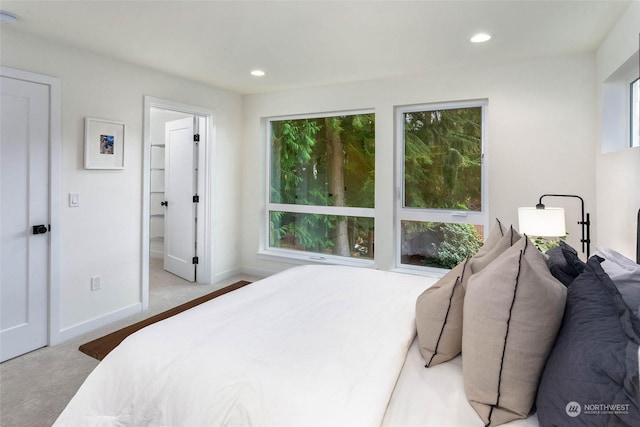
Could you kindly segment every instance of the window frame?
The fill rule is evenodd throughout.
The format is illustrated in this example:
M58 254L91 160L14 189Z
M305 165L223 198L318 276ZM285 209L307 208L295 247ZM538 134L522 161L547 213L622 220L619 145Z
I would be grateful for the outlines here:
M270 213L276 211L305 214L313 214L373 218L375 224L375 193L374 197L374 208L331 206L301 205L271 202L271 166L272 154L270 146L272 138L272 129L271 122L276 121L310 119L331 117L345 115L371 114L376 115L375 109L370 109L341 110L318 113L272 116L263 118L266 153L265 184L264 192L265 196L265 209L262 216L263 224L262 242L259 255L264 258L279 261L284 260L298 264L303 264L311 262L353 266L364 267L372 267L375 263L375 251L372 258L345 257L337 255L302 251L292 249L270 247Z
M637 85L636 89L640 91L640 77L630 78L627 86L628 108L628 130L629 134L628 147L632 148L636 147L640 147L640 129L640 95L634 104L634 85ZM634 135L634 122L637 127L635 130L637 135ZM634 144L634 136L635 140L636 144Z
M621 151L634 148L631 141L632 127L632 110L631 85L638 77L638 51L631 56L603 81L601 85L601 107L600 116L601 120L600 153L603 154Z
M487 99L428 103L399 106L395 106L395 138L396 152L395 166L396 170L395 179L395 186L396 191L395 204L394 235L395 271L399 271L414 274L435 275L440 276L445 274L450 270L446 269L408 264L402 264L402 221L456 223L478 225L484 226L484 234L485 240L488 233L488 173L486 153L486 118L488 103ZM414 112L471 108L477 108L481 108L481 193L482 209L478 211L408 207L404 206L405 196L404 178L405 174L404 114Z

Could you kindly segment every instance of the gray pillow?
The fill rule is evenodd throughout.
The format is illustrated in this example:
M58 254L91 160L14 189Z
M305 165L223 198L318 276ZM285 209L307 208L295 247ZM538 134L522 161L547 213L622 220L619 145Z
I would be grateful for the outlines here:
M638 407L640 400L638 368L638 350L640 343L640 321L624 301L615 285L600 266L601 258L594 256L588 260L585 272L569 285L563 323L542 375L536 401L540 426L566 426L577 425L600 426L640 426L640 411Z
M601 264L603 269L615 284L627 304L637 315L640 314L640 265L622 255L614 250L602 247L596 247L595 254L605 259Z
M569 245L562 241L560 241L559 245L547 251L546 254L548 257L547 264L552 275L566 286L573 282L585 269L585 263L579 258L576 250Z
M426 289L418 298L416 302L416 322L417 334L421 353L426 363L425 367L430 367L452 359L460 353L462 338L462 311L464 296L464 290L463 285L471 274L467 259L450 271L431 287Z
M526 418L534 405L539 379L561 324L565 305L567 288L551 275L545 263L544 255L526 238L522 238L480 272L472 275L469 279L464 300L462 350L464 389L469 402L487 426L495 426L520 418Z
M503 252L520 239L521 235L511 227L506 232L500 222L498 219L482 248L471 258L462 262L439 280L436 284L426 289L418 298L416 304L416 323L418 339L421 353L426 363L427 368L450 360L458 355L462 348L462 319L465 289L470 276L482 270Z

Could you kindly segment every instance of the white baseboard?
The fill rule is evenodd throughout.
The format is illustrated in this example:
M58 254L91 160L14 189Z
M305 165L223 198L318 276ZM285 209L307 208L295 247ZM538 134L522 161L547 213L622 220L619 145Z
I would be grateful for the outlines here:
M263 277L267 277L277 273L277 271L275 271L260 269L244 267L238 270L241 272L238 274L244 274L252 276Z
M213 284L218 283L230 278L241 274L243 272L238 268L221 273L217 274L215 274L212 278L212 282Z
M136 303L131 305L104 315L99 317L97 317L61 330L59 336L59 343L81 335L125 318L142 312L142 303Z
M247 268L244 267L240 268L236 268L223 273L218 274L213 277L213 284L224 282L231 278L239 276L252 276L256 278L262 278L270 276L276 273L275 272L266 270L251 268Z

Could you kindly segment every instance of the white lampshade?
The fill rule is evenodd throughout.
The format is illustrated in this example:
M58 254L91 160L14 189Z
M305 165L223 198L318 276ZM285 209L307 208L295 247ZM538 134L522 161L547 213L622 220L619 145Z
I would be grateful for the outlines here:
M565 214L563 208L544 207L544 209L540 209L533 207L520 207L518 210L519 226L519 232L531 236L557 237L566 235L565 222Z

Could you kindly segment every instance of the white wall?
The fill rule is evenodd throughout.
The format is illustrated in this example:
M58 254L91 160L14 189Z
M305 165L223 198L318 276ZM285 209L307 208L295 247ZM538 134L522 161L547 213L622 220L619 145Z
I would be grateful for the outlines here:
M596 149L596 186L597 206L595 218L595 236L598 244L611 248L634 260L636 256L636 221L637 213L640 208L640 147L620 149L606 153L601 140ZM621 66L638 51L640 32L640 2L634 1L601 45L597 53L597 80L600 94L604 82ZM599 113L606 116L609 107L602 103L602 97L599 99ZM618 134L625 139L628 134L624 130ZM623 142L617 146L627 145ZM619 126L625 126L622 121Z
M595 74L595 55L579 55L483 68L463 69L444 69L438 73L408 78L399 78L246 96L244 106L244 173L242 266L257 272L276 271L286 268L286 264L258 257L265 196L265 142L261 118L271 116L367 108L376 108L376 267L382 269L393 269L394 143L394 107L399 105L484 98L488 99L487 129L489 180L489 216L517 226L517 207L533 206L544 193L576 194L584 197L588 211L595 209L594 160L597 116ZM571 199L554 199L549 205L567 207L569 243L579 248L579 228L571 219L579 220L579 203Z
M215 251L214 274L238 271L239 251L227 243L234 241L239 232L240 223L235 212L239 205L241 159L240 154L242 97L235 93L206 86L120 62L3 28L0 61L2 65L61 78L62 88L62 194L51 195L62 199L61 224L51 224L61 232L60 321L61 336L67 338L98 325L103 321L138 310L141 302L141 285L143 97L147 95L204 108L215 111L216 131L216 159L213 174L213 192L216 221L213 238L214 244L224 249ZM86 115L126 123L125 148L125 169L117 171L84 170L83 165L83 128ZM102 275L102 290L90 292L90 277L94 275ZM68 208L68 192L79 192L80 207Z

